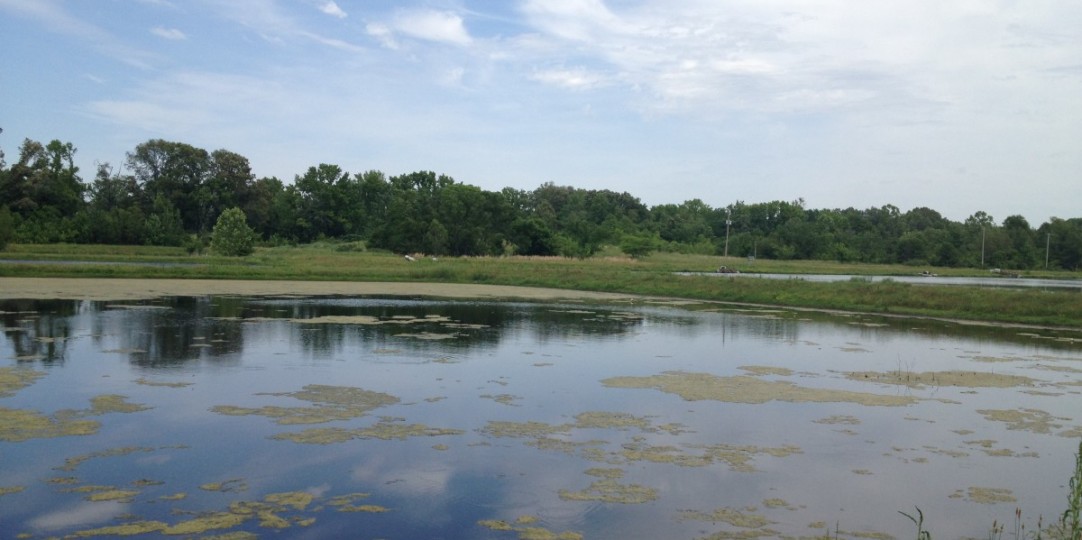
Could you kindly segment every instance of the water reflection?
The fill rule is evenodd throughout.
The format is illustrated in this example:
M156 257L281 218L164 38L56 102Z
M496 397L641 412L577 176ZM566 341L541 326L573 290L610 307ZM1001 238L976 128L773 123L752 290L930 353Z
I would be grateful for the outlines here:
M0 303L4 334L0 359L0 537L115 536L142 527L146 537L247 532L263 536L517 538L537 531L594 538L697 538L717 534L769 537L819 535L912 534L912 525L896 513L920 505L937 537L982 536L994 520L1012 519L1015 505L1047 516L1062 510L1063 489L1082 430L1082 345L1076 332L1024 331L861 316L833 317L769 310L719 310L714 306L540 304L380 298L286 298L190 297L134 303L47 301ZM29 419L96 423L88 433L31 437ZM23 379L26 368L42 374Z

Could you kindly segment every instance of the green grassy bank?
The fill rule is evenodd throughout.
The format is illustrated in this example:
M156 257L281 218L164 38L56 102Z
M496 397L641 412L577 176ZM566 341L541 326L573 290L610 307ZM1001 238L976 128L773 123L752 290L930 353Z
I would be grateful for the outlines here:
M677 275L679 271L708 272L722 265L748 272L807 274L912 275L925 269L945 276L989 276L989 271L876 265L853 265L820 261L774 261L658 253L636 261L618 254L582 259L540 257L421 258L411 262L398 255L366 251L357 243L262 248L251 256L240 258L188 254L181 248L66 245L10 245L0 256L8 261L37 261L0 264L0 276L193 278L376 281L419 281L534 286L810 308L1082 328L1082 294L1076 291L1059 291L919 285L890 282L871 283L857 279L835 283L816 283L800 280L759 279L750 277ZM1030 274L1026 277L1081 279L1078 273L1046 272ZM58 264L62 261L81 261L85 264Z

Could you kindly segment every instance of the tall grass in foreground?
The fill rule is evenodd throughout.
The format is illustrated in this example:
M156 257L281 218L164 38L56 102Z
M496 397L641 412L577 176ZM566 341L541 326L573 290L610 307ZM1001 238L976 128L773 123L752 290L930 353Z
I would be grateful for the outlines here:
M1072 540L1082 540L1082 505L1082 442L1080 442L1079 448L1079 452L1076 456L1076 461L1074 474L1069 482L1068 497L1068 507L1062 516L1061 521L1065 538Z
M1082 491L1082 441L1080 441L1073 474L1068 483L1067 508L1061 515L1059 522L1047 527L1043 527L1043 516L1038 519L1036 531L1027 532L1022 519L1022 510L1016 508L1011 536L1016 540L1045 540L1082 540ZM923 527L923 515L918 507L919 520L904 512L900 512L917 525L917 540L931 540L931 533ZM990 540L1002 540L1006 525L996 520L993 524L988 536Z

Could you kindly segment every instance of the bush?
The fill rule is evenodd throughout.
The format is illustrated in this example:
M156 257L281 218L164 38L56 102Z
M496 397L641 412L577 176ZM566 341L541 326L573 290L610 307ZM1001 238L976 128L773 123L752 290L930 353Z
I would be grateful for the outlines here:
M245 256L250 254L254 251L255 233L247 224L245 212L238 208L232 208L222 212L212 231L211 249L216 253L227 256Z
M620 248L624 253L633 258L638 259L643 258L658 248L659 242L657 238L646 235L626 235L621 239Z

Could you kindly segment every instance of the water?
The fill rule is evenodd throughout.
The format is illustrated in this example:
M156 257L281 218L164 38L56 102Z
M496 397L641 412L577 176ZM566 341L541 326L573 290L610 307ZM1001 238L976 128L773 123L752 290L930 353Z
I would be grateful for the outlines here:
M862 318L809 320L785 311L700 311L663 305L568 305L334 297L290 298L199 297L163 299L139 305L64 301L4 301L0 306L5 335L0 351L0 380L31 369L41 376L0 390L0 535L114 537L120 525L146 528L145 538L244 531L267 538L519 538L536 529L588 538L700 538L725 532L764 536L880 533L902 538L915 534L915 526L899 513L920 506L935 537L985 537L994 520L1011 523L1017 506L1031 531L1040 513L1048 520L1063 511L1067 483L1082 434L1082 343L1076 335ZM726 392L696 396L664 382L702 382ZM940 374L920 387L893 383L930 372ZM75 421L93 427L90 434L63 434ZM52 423L42 431L29 428L27 413Z

